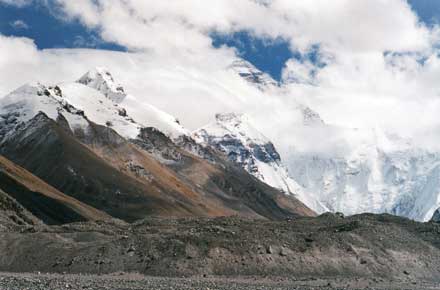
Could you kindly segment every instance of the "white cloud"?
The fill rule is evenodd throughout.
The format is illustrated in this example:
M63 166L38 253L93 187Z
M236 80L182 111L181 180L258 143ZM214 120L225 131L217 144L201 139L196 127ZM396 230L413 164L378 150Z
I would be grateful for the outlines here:
M327 123L352 127L379 127L396 130L413 136L422 128L438 126L440 84L437 79L440 74L440 63L434 45L439 38L438 27L429 29L420 23L405 0L337 0L295 1L285 0L261 1L209 0L174 0L164 1L142 0L56 0L57 7L64 12L67 20L78 19L91 29L96 29L105 41L111 41L130 48L130 53L108 52L97 50L48 50L38 51L30 40L0 37L0 93L3 94L25 82L34 80L53 81L73 80L93 66L108 66L132 93L175 115L186 125L192 128L203 125L217 112L231 110L251 113L267 135L275 138L278 145L288 147L293 125L298 117L295 113L296 100L305 103L321 113ZM247 30L257 37L270 38L281 38L289 42L292 48L305 53L314 45L319 45L321 56L327 65L321 69L309 61L289 60L283 74L286 78L293 77L298 82L288 86L287 91L264 95L225 69L235 56L233 49L213 49L209 35L212 31L229 32ZM323 136L317 133L316 140Z
M139 48L151 47L176 46L180 48L194 48L209 45L208 32L214 30L229 32L240 30L248 30L259 36L281 37L290 41L295 48L307 49L311 44L319 43L330 49L337 49L349 52L359 51L410 50L426 48L429 46L429 31L423 26L419 24L418 20L406 2L401 0L362 0L358 1L342 0L328 1L324 0L308 1L273 0L264 5L257 1L247 0L242 1L222 0L201 1L197 0L175 0L165 1L143 0L119 0L107 1L83 0L79 1L57 0L67 15L78 18L91 27L101 27L104 37L128 46Z
M23 70L26 71L28 67L34 65L38 62L39 54L36 47L34 43L31 39L26 38L8 37L2 36L0 33L0 71L3 71L0 75L2 81L1 86L0 84L1 89L10 88L10 86L7 81L10 74L8 71L15 70L20 66L23 66ZM20 77L18 73L13 79L23 82L25 80Z
M75 19L79 19L83 21L87 25L93 27L99 24L99 19L98 8L95 4L94 1L84 0L67 1L61 0L54 0L54 3L60 6L61 9L66 12L66 16L70 17L70 20Z
M315 82L315 74L319 68L312 63L308 60L302 62L299 60L292 58L286 62L285 67L282 73L282 78L284 82L300 84L313 85Z

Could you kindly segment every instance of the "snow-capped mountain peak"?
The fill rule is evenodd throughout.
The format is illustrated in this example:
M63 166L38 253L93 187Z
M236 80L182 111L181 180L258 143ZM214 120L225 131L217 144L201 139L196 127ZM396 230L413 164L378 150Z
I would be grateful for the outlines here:
M37 83L24 85L6 96L0 99L0 141L9 132L21 124L28 121L40 112L55 120L61 115L66 118L72 130L80 129L87 130L89 121L112 128L123 137L130 139L136 139L141 129L147 127L153 127L159 130L171 138L177 138L183 135L189 135L188 131L179 124L176 118L160 110L136 97L126 94L122 86L117 85L110 73L102 68L96 68L83 75L78 82L62 83L50 86Z
M183 135L189 135L189 133L178 121L175 117L145 102L140 98L126 93L123 87L115 81L111 73L106 68L100 67L96 67L85 74L74 84L67 84L65 89L69 91L69 95L73 96L78 95L75 91L77 88L85 93L85 86L103 95L111 102L109 106L115 106L119 105L118 111L122 110L122 117L130 116L130 119L134 119L142 127L155 127L173 139ZM99 101L102 105L109 102L98 97L95 101ZM81 96L74 98L82 102L87 101ZM68 89L72 87L74 89ZM82 86L83 88L77 87Z
M77 82L98 90L108 98L117 103L119 103L123 101L127 95L125 92L123 87L115 81L111 73L106 68L102 67L97 67L84 74Z
M255 128L252 124L250 119L247 115L234 113L226 113L224 114L216 114L216 122L208 125L194 132L193 135L194 140L204 146L210 146L222 152L231 160L262 181L272 186L281 190L287 194L293 194L310 208L318 212L325 212L326 208L308 194L290 177L288 172L282 163L280 156L272 142Z

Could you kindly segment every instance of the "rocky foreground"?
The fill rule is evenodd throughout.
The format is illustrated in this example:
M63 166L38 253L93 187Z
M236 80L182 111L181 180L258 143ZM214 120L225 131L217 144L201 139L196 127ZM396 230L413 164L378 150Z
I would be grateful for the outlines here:
M369 289L437 289L435 285L440 285L440 223L420 223L388 215L361 215L346 217L333 214L325 214L316 218L306 217L283 221L256 220L239 218L169 219L150 218L131 224L115 220L111 222L85 222L55 226L35 225L11 226L0 228L0 271L19 274L0 274L0 289L212 289ZM24 274L22 273L58 273L63 275Z
M326 289L330 290L337 289L345 290L362 289L392 290L411 289L425 290L432 289L439 289L434 283L420 283L414 282L410 283L403 281L389 281L373 279L307 279L302 280L257 278L236 279L200 277L190 278L175 278L153 277L144 276L137 274L130 274L118 273L111 275L73 275L43 274L39 273L35 274L14 274L0 273L0 289L7 290L25 289L32 290L63 289L82 290L87 289L92 290L124 289L129 290L133 289L164 290L172 289L191 290L260 290L264 289L279 290L311 290Z

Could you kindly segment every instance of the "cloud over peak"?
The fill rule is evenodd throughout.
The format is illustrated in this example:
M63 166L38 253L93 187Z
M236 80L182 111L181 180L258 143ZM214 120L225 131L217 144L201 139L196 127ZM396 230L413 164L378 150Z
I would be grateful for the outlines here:
M342 126L362 128L382 128L412 135L421 129L440 125L436 112L440 111L439 91L440 62L438 56L438 26L428 27L422 23L405 0L318 0L314 1L266 0L212 0L208 1L190 0L155 1L151 0L40 0L47 8L60 12L64 21L79 21L89 29L97 32L103 41L113 42L127 48L129 52L111 52L99 50L38 50L30 39L0 36L0 78L5 81L0 85L0 93L4 94L22 83L38 78L43 81L62 81L75 79L91 67L105 65L120 76L121 80L131 92L178 117L184 124L191 128L203 125L218 112L233 111L251 113L265 127L267 136L276 138L282 132L289 131L296 118L294 113L298 100L318 111L327 123ZM211 35L216 32L228 35L245 30L255 38L268 40L281 39L289 43L291 50L306 57L301 58L294 57L286 62L283 73L284 87L281 91L262 92L250 86L227 68L237 57L237 51L229 47L213 47ZM315 49L317 60L307 57ZM288 146L287 141L279 137L279 144ZM31 1L17 1L16 5L26 5ZM407 116L418 116L416 122ZM196 105L200 114L193 114ZM7 0L0 0L1 3L12 4Z

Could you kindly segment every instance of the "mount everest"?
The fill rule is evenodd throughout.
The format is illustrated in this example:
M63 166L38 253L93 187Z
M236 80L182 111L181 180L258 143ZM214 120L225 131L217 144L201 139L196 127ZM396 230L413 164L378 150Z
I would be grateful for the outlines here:
M376 213L388 213L403 216L420 221L429 221L440 205L440 153L432 150L421 148L408 139L389 132L385 132L379 128L363 129L335 126L328 124L312 109L298 102L296 109L302 117L291 126L291 130L284 134L291 136L288 147L280 151L281 159L288 171L288 177L299 185L300 191L307 192L307 196L315 200L324 207L313 207L309 202L308 204L319 213L324 208L334 212L342 212L348 215L367 212ZM246 78L254 85L260 89L273 88L271 81ZM323 144L311 144L307 140L309 136L321 136ZM256 68L251 64L246 64L249 70L248 74L255 73ZM245 66L240 62L240 69ZM304 148L307 143L310 148Z

